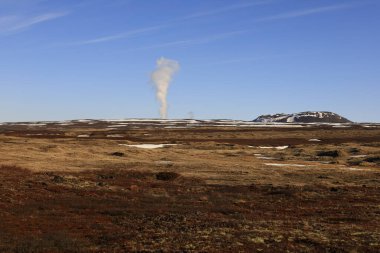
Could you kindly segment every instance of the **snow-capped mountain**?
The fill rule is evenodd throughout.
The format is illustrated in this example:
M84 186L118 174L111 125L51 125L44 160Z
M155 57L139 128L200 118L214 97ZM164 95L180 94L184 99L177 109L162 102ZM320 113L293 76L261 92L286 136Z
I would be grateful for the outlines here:
M307 112L303 112L290 114L286 114L280 113L282 114L266 115L262 115L255 119L254 122L271 123L279 122L284 123L350 123L351 121L335 113L331 112L320 111L314 112L309 111Z

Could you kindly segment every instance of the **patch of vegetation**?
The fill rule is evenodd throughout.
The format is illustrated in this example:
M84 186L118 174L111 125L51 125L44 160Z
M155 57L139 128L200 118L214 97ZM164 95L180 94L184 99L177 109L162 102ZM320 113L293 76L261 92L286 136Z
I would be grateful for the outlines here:
M339 151L337 150L332 150L330 151L318 151L316 155L322 157L332 157L334 158L339 157Z
M17 241L12 241L6 246L0 247L0 251L3 252L30 253L49 252L83 252L86 247L88 247L86 242L81 241L71 238L67 234L60 232L55 232L57 233L46 234L41 237L31 237L17 238Z
M361 151L357 148L353 147L351 148L350 149L349 147L348 152L352 154L356 154L360 152Z
M350 159L352 160L348 160L347 163L349 166L357 166L361 165L363 161L359 159Z
M116 177L112 174L99 174L98 177L98 179L109 180L113 179Z
M380 156L373 156L371 157L365 158L364 161L372 163L375 163L380 164Z
M296 156L301 156L303 154L304 150L299 148L295 148L297 149L293 149L293 155Z
M58 183L63 183L65 181L64 177L58 175L54 175L53 179L52 180L53 182Z
M112 156L122 157L126 155L125 154L121 152L115 152L111 153L111 157Z
M156 174L156 179L158 180L167 181L171 181L175 179L180 176L178 173L172 172L160 172Z
M57 145L44 145L40 147L39 147L42 152L47 152L51 149L53 149L57 147Z

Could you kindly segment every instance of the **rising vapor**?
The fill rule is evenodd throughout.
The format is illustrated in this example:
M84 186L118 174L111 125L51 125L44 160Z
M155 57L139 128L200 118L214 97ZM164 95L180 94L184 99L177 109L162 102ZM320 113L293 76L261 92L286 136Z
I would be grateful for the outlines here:
M151 79L153 83L156 88L156 96L160 103L161 104L160 109L160 115L162 119L167 119L167 97L168 89L172 80L174 74L179 70L180 66L177 61L168 59L162 57L155 62L157 67L155 71L151 75Z

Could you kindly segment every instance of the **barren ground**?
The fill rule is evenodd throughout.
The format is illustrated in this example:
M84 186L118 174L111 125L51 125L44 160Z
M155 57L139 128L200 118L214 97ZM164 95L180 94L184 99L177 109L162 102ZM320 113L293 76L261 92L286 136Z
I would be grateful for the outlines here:
M206 121L190 127L184 122L134 122L77 121L65 123L9 124L0 125L0 252L123 252L127 251L192 252L380 252L380 125L321 126L311 125L282 127L264 126L259 127L218 125ZM144 149L127 145L133 144L176 144L154 149Z

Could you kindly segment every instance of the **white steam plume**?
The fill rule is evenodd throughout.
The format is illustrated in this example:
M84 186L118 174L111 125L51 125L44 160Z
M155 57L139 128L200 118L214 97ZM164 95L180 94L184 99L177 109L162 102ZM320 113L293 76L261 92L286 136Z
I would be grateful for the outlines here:
M159 101L161 105L160 110L160 115L162 119L167 119L167 97L168 89L172 80L174 74L179 70L180 66L177 61L168 59L161 57L156 62L157 67L155 71L151 75L151 79L153 83L156 88L156 96Z

